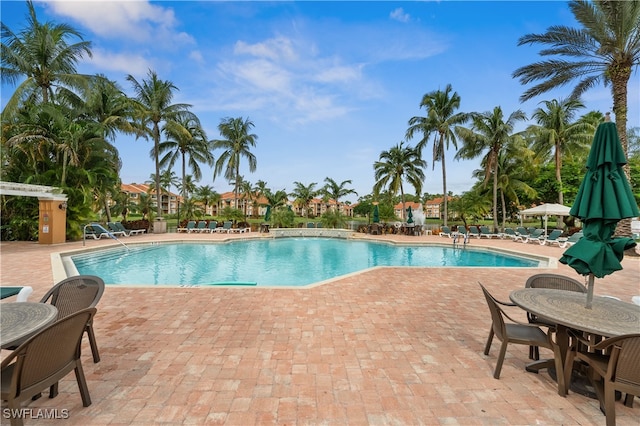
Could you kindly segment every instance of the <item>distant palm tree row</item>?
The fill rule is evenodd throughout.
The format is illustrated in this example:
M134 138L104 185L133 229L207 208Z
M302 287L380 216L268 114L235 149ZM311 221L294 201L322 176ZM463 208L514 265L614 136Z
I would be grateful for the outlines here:
M263 195L272 207L281 202L284 190L272 192L264 181L251 186L240 174L241 162L246 161L250 173L257 169L257 159L251 151L259 140L250 118L224 118L218 126L221 139L209 139L189 104L172 103L178 87L150 70L143 81L127 75L134 96L127 96L122 88L102 75L79 75L75 67L85 55L91 57L91 43L70 25L38 21L32 1L28 1L27 25L16 34L2 22L2 82L17 86L2 112L2 180L58 186L69 196L68 224L70 237L100 209L110 218L112 208L126 211L132 207L120 199L120 159L113 142L118 134L127 134L154 142L149 155L155 160L152 187L160 201L162 190L177 186L189 207L192 196L207 206L219 196L209 186L197 187L204 166L213 167L214 179L220 176L233 185L236 204L241 193L255 203ZM630 75L640 62L640 1L573 0L568 5L581 27L552 26L545 33L522 36L518 44L547 46L539 53L552 59L521 67L512 74L524 84L539 82L522 94L523 101L578 81L569 98L544 101L531 117L536 123L522 132L514 132L515 126L528 118L520 109L506 115L498 105L488 112L459 112L461 96L450 86L424 94L419 105L427 114L410 118L404 140L381 154L373 166L374 177L373 192L360 200L399 196L404 206L408 184L418 195L422 192L427 164L422 152L432 142L432 167L441 162L443 185L443 219L446 225L449 214L445 153L452 146L457 150L454 160L481 158L481 169L473 172L479 182L455 202L458 216L481 211L487 191L491 191L491 214L497 229L499 212L505 218L508 210L524 201L555 201L564 203L576 184L563 181L562 170L583 160L595 128L603 115L594 111L577 118L577 112L584 107L579 96L600 82L612 88L613 108L624 151L629 153L627 134L627 89ZM34 235L32 214L37 207L35 200L3 199L2 219L14 235ZM353 193L348 179L339 184L328 176L323 187L316 190L317 183L295 182L291 194L302 206L318 195L337 201ZM549 163L554 164L554 182L536 182L538 173ZM170 174L180 160L181 180L163 182L163 175ZM161 202L154 203L157 217L163 216ZM415 137L420 137L414 148L408 143Z

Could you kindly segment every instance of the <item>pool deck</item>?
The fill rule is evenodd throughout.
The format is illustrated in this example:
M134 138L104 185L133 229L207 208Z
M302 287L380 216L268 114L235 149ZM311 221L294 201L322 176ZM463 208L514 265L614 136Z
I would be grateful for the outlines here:
M490 326L490 315L477 282L482 282L498 299L507 300L510 291L521 288L531 274L545 272L560 273L583 280L570 268L559 263L556 268L540 269L518 268L379 268L309 288L291 289L263 288L144 288L108 287L100 301L94 326L102 360L94 365L86 337L83 342L83 364L93 405L83 408L73 374L60 381L60 393L54 400L44 397L30 403L27 408L68 410L69 419L26 419L25 425L147 425L151 424L302 425L388 425L605 424L596 401L571 392L565 399L557 395L557 387L547 374L527 374L528 347L510 344L499 381L492 377L498 349L495 341L489 356L482 354ZM0 283L4 286L29 285L35 289L29 300L36 301L55 283L50 254L83 248L81 242L50 245L22 242L0 242ZM596 281L595 294L616 296L627 302L640 293L640 256L623 258L623 270ZM488 246L559 258L565 249L501 240L471 239L471 246ZM122 241L205 240L259 236L255 233L234 235L210 234L174 234L135 236ZM633 409L616 402L617 425L637 425L640 421L640 402L637 398ZM404 242L429 241L452 244L450 239L433 236L359 236L367 238ZM86 241L86 247L117 245L113 240ZM524 311L515 314L526 322ZM541 356L551 355L541 348Z

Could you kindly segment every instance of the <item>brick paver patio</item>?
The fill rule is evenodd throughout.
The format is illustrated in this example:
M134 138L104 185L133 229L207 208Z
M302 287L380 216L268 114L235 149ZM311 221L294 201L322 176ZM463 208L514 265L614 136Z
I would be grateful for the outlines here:
M506 301L511 290L522 288L527 277L538 272L554 272L580 278L573 270L560 263L557 269L409 268L380 268L311 288L291 289L255 288L142 288L108 287L100 303L94 325L102 361L94 365L86 337L83 344L83 363L93 404L83 408L73 373L60 382L60 393L54 400L44 396L28 405L35 413L68 412L68 419L27 419L26 425L149 425L153 424L302 425L422 425L449 424L524 425L533 424L596 425L605 423L597 401L571 392L565 399L557 395L557 387L545 372L534 374L525 372L529 348L510 344L500 380L492 378L498 349L495 342L489 357L482 354L490 325L489 312L477 282L481 281L497 297ZM30 285L35 289L30 301L37 301L54 282L50 254L83 247L81 242L50 246L19 242L1 242L1 285ZM640 257L624 257L624 270L596 281L596 295L614 295L626 301L640 294ZM559 258L564 249L499 240L473 240L471 246L489 245ZM640 424L640 400L632 409L616 403L618 425ZM227 238L222 235L165 234L131 238L123 241ZM451 240L434 236L417 237L383 236L378 238L452 244ZM114 241L87 241L87 246L114 245Z

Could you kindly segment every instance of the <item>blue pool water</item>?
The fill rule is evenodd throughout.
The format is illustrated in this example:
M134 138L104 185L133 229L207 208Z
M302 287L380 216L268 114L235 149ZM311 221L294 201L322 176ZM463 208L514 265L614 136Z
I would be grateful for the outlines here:
M222 243L173 243L118 248L72 256L73 263L80 274L98 275L108 284L145 285L202 285L238 283L255 283L260 286L302 286L377 266L452 267L537 267L540 261L494 252L447 246L413 246L395 245L381 242L359 241L329 238L279 238L265 240L237 241Z

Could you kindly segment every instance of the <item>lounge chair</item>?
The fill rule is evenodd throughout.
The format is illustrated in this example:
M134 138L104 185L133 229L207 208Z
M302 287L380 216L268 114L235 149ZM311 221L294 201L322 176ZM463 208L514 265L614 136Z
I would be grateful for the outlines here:
M186 227L182 228L177 228L177 232L184 232L189 233L194 229L196 225L196 221L188 221Z
M449 226L442 226L438 236L451 238L452 237L451 233L452 234L451 230Z
M521 242L524 243L535 242L539 242L542 238L543 240L544 236L545 230L541 228L539 229L535 229L534 231L522 238Z
M558 377L558 389L562 396L565 392L563 366L559 347L553 341L549 332L546 333L536 325L530 324L520 323L510 318L501 306L518 306L512 303L501 302L494 298L482 284L480 284L491 313L492 323L489 335L485 347L484 354L488 356L494 335L502 342L497 362L494 373L494 378L499 379L502 366L505 357L508 344L512 343L532 346L545 347L552 350L554 354L555 365ZM505 318L511 321L511 323L505 323Z
M16 302L26 302L33 291L33 288L30 286L12 286L8 287L4 286L0 288L0 299L2 299L16 295Z
M125 231L121 230L116 226L114 222L107 222L107 226L110 232L114 235L118 236L118 235L126 237L128 237L131 235Z
M192 232L196 232L200 233L205 232L209 232L209 230L207 228L207 222L205 221L198 221L197 226L190 231Z
M490 230L488 226L480 226L479 231L480 229L480 238L482 237L486 237L487 239L496 238L501 238L499 233L494 233Z
M122 223L120 222L114 222L115 227L121 231L126 232L129 236L133 235L144 234L146 231L146 229L126 229Z
M512 240L514 240L518 238L518 234L516 232L513 228L505 228L503 233L500 235L502 235L501 238L508 238Z
M583 237L583 233L584 232L580 231L571 235L567 238L558 238L555 243L557 243L559 248L564 248L569 247L576 243L578 241Z
M529 235L529 233L525 227L516 227L516 236L517 237L513 238L513 241L518 241L522 242L525 237Z
M558 238L562 235L563 231L559 229L554 229L550 234L539 239L540 246L541 245L547 245L547 243L550 247L554 242L557 242Z
M46 389L50 388L50 398L56 397L58 382L74 370L83 406L91 406L91 400L81 361L81 342L86 324L91 322L96 312L96 308L88 308L66 317L45 328L30 338L7 356L0 365L2 380L0 395L3 401L7 401L7 413L12 426L23 424L24 409L21 404L25 401L29 401Z
M468 232L470 237L475 237L479 239L481 238L481 234L480 231L477 226L471 225L470 227L469 225Z
M315 223L312 222L308 222L307 224L307 228L315 228Z
M206 229L203 231L201 232L206 232L211 233L216 232L217 226L217 221L211 220L210 220Z
M97 240L104 237L109 238L117 238L113 234L99 224L93 223L94 224L86 225L84 229L85 237L90 237Z
M225 221L223 224L223 226L219 228L217 228L215 232L225 233L229 233L233 232L232 228L233 222L231 221Z

